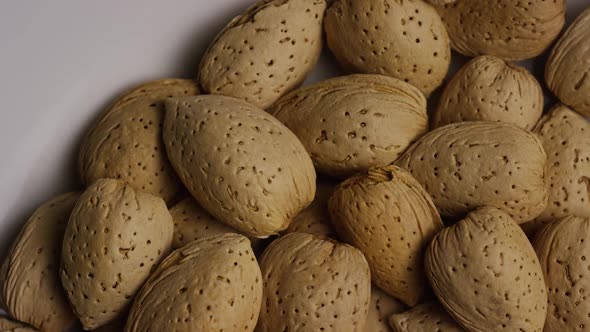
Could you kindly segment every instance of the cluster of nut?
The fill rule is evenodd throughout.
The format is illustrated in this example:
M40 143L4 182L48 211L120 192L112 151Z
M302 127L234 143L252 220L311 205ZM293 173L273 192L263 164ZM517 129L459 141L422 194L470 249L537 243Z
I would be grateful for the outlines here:
M0 331L65 331L79 323L87 330L120 331L367 331L568 331L589 329L590 252L590 125L583 116L590 114L590 8L583 13L558 41L547 63L546 82L561 102L543 116L544 97L540 83L527 70L507 61L537 57L551 45L564 26L565 0L497 1L266 0L255 5L229 23L215 39L202 59L197 80L165 79L146 83L126 93L99 118L82 143L78 167L85 191L58 196L39 207L16 238L0 269L0 305L16 322L0 317ZM328 47L345 70L355 73L299 88L321 54L324 30ZM426 98L442 84L450 65L451 48L473 58L446 85L429 127Z

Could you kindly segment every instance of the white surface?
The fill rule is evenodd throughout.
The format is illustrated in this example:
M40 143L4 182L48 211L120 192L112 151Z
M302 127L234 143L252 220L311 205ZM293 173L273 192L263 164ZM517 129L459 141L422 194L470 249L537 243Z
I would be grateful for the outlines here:
M80 138L96 116L121 91L142 81L164 77L193 77L202 54L210 41L229 20L251 4L254 0L109 0L93 1L65 0L43 1L21 0L2 0L0 4L0 95L1 99L0 128L0 259L13 238L36 206L58 193L79 189L75 161ZM339 74L329 55L325 55L310 81ZM589 0L568 0L568 21L572 20L582 9L590 4ZM542 73L543 60L527 64L537 74Z

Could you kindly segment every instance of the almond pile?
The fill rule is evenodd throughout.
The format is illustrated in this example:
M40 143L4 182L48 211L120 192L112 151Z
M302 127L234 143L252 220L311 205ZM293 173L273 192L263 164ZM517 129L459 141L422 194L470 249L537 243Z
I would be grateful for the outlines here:
M228 23L207 48L194 79L163 79L147 82L121 95L98 119L82 140L77 163L83 189L55 197L38 207L14 240L0 267L0 308L8 315L0 318L0 332L19 331L63 332L78 329L102 331L257 332L331 331L338 332L498 331L590 331L590 130L590 23L590 7L565 30L566 1L472 0L263 0ZM329 49L346 74L302 87L324 49ZM544 82L513 61L534 58L548 51ZM447 80L452 50L473 58ZM544 86L559 100L545 110Z

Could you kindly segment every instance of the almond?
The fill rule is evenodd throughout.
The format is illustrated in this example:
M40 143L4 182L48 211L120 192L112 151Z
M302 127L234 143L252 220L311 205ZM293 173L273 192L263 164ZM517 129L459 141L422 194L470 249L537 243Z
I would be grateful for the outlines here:
M587 61L590 56L590 7L580 14L563 35L553 49L549 58L546 64L545 77L550 90L559 98L561 102L571 107L585 116L590 116L590 66Z
M263 253L260 264L264 283L264 298L256 331L263 332L288 331L337 331L342 332L363 330L369 306L371 288L369 268L362 252L348 245L319 239L310 234L292 233L275 240Z
M327 11L325 25L327 44L344 69L350 72L385 75L394 77L414 85L427 96L441 84L447 73L451 57L449 38L441 18L432 6L421 0L392 1L370 0L359 1L337 0Z
M544 332L554 332L583 330L590 326L590 318L588 314L590 310L590 302L585 294L586 290L590 289L590 274L586 260L590 255L590 247L588 239L590 238L590 219L570 216L556 221L541 229L534 239L533 243L541 265L547 287L548 297L548 311L547 320L544 328Z
M436 7L447 27L453 49L462 54L472 57L486 54L496 56L508 60L522 60L532 58L544 52L558 36L565 23L566 0L547 1L543 0L532 0L527 2L510 0L487 1L475 0L460 0L442 7Z
M145 191L163 198L166 202L171 202L183 188L168 160L162 140L162 127L164 120L164 99L174 96L194 95L199 93L196 82L191 80L171 79L164 79L143 84L120 96L113 106L104 113L87 134L82 144L79 154L79 170L83 183L87 185L100 178L108 178L119 179L128 183L135 189Z
M337 239L337 235L332 226L328 208L328 201L335 189L337 184L330 180L324 180L326 179L318 181L316 186L317 188L314 200L311 204L300 212L293 220L289 227L284 233L295 233L295 232L312 234L318 238L326 240L331 239Z
M0 270L0 297L3 303L3 307L11 317L28 324L42 331L66 331L72 327L77 320L68 303L59 278L60 255L64 233L71 213L80 195L79 193L67 193L59 196L43 204L33 213L16 238Z
M397 79L379 75L351 75L328 80L299 89L280 99L269 111L296 134L310 154L318 171L328 175L345 178L359 172L367 171L371 167L390 164L398 158L406 148L428 131L428 119L426 111L426 100L420 91L411 85Z
M423 188L410 174L396 166L370 169L367 174L358 175L349 179L340 185L330 200L329 207L335 229L342 239L360 249L366 257L371 269L374 284L411 307L416 304L424 297L426 281L422 259L425 248L434 235L443 228L443 224L433 202Z
M204 332L213 331L254 331L260 308L262 295L262 279L260 270L248 239L239 234L222 234L197 240L175 251L167 257L150 277L137 296L130 313L125 332L150 331Z
M199 80L206 93L226 95L242 99L265 109L283 95L301 84L318 61L322 47L322 25L326 4L324 0L267 0L259 2L231 21L217 37L207 51L200 64Z
M523 231L508 214L492 207L483 207L468 214L466 218L438 233L431 243L426 254L425 264L427 274L433 289L441 303L456 321L469 331L542 331L547 312L547 294L541 266L533 248Z
M408 311L401 313L392 315L389 322L394 332L434 331L441 332L464 332L465 330L455 322L451 316L436 302L427 302L414 307Z
M23 324L9 320L9 319L4 317L0 317L0 332L36 332L38 331L24 324Z
M548 202L547 207L535 221L522 225L528 233L533 233L544 224L571 215L590 218L590 126L587 119L565 106L558 105L545 115L534 130L541 140L548 157L547 179L548 185Z
M493 56L482 56L472 60L457 73L446 87L440 100L433 121L434 126L438 127L453 123L467 121L492 121L512 123L526 129L532 129L540 118L543 110L544 102L543 92L535 77L524 68L510 63Z
M546 208L547 194L545 169L547 158L539 138L530 132L511 124L490 122L465 122L445 126L430 132L406 151L396 164L409 171L424 187L431 196L442 217L457 220L473 209L482 206L494 206L510 214L515 221L522 223L534 219Z
M172 100L168 103L164 134L164 139L169 157L180 178L199 204L218 220L250 236L264 238L286 229L294 217L314 199L316 177L312 162L303 145L289 129L262 109L235 98L220 96L199 96Z
M159 262L169 251L173 234L173 222L163 200L150 194L135 190L121 181L109 179L100 179L91 184L80 198L74 208L65 232L61 260L61 280L73 309L85 329L94 329L118 319L125 312L131 304L133 297Z
M365 326L364 332L390 332L391 330L388 321L389 317L393 314L401 312L404 310L404 305L378 288L373 286L371 290L371 301Z

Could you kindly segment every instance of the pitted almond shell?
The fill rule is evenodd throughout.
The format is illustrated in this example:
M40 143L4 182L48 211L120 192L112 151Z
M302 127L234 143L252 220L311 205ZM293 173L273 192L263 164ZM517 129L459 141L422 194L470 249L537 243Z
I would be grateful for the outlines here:
M72 311L64 293L59 276L59 268L63 236L71 213L81 193L67 193L54 198L43 204L33 213L16 238L0 270L0 297L3 302L2 306L11 317L43 331L65 331L71 328L77 319Z
M427 302L422 304L418 305L407 311L402 313L398 313L391 316L389 321L394 332L409 332L426 331L449 332L463 332L465 331L460 325L456 323L450 315L444 310L438 302Z
M137 296L132 307L125 330L126 332L153 331L202 332L215 331L254 331L258 318L262 296L262 279L260 270L248 239L239 234L221 234L194 241L170 254L149 278Z
M320 82L297 90L280 99L269 111L295 133L308 151L318 171L327 175L345 178L360 172L367 171L370 167L386 165L393 162L414 142L428 131L428 119L426 111L426 100L421 92L411 85L395 78L378 75L349 75Z
M265 238L286 229L294 217L314 199L316 175L311 160L302 144L290 130L264 110L235 98L210 95L175 99L168 102L164 134L164 140L170 160L182 181L199 204L218 220L250 236Z
M264 297L256 332L297 331L303 327L310 331L326 331L363 332L369 308L371 287L369 267L362 253L351 246L331 241L321 240L310 234L292 233L281 237L273 242L263 253L260 264L264 283Z
M60 274L62 283L73 309L85 329L94 329L112 322L121 317L129 308L136 293L159 262L169 252L172 240L174 225L164 201L160 198L144 192L138 191L121 181L110 179L100 179L91 184L76 203L65 232L62 249Z
M371 269L373 283L390 295L400 300L407 305L412 306L420 302L424 295L427 285L423 267L423 253L428 243L443 226L441 219L431 199L419 183L407 172L395 165L371 169L368 173L355 176L342 183L336 190L329 203L329 208L334 227L342 240L360 249L364 254Z
M105 111L87 134L81 146L78 162L80 176L84 184L89 185L94 181L101 178L108 178L119 179L130 184L133 188L151 193L162 198L168 202L173 201L183 189L180 182L168 160L162 140L162 127L164 120L164 99L175 96L195 95L200 92L194 80L172 79L163 79L143 84L120 96L113 106Z
M212 43L201 61L199 73L200 84L207 93L224 95L239 98L263 108L268 107L279 98L301 84L317 62L322 48L322 25L326 4L324 0L265 0L256 4L230 22Z
M439 128L425 135L402 155L396 164L410 172L422 185L431 196L442 217L446 219L457 220L473 209L484 206L494 206L510 214L515 221L522 223L532 220L544 211L547 203L546 168L547 157L540 140L536 135L513 124L490 122L463 122L449 125Z
M427 251L425 261L426 271L431 285L440 302L449 314L468 331L484 332L500 330L542 332L547 314L547 292L540 263L531 244L517 223L506 213L492 207L483 207L468 214L466 218L451 226L444 229L435 236Z

